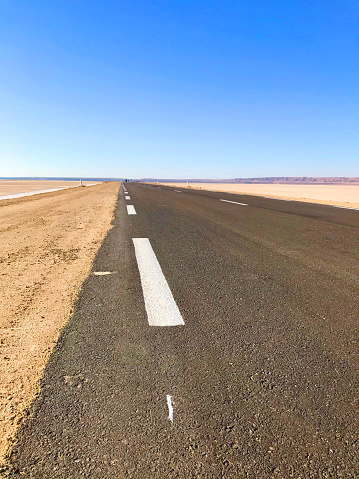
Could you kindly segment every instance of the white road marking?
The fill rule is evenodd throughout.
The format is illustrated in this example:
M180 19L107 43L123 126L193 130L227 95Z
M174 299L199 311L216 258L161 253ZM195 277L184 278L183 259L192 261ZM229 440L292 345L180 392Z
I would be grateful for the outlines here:
M93 272L93 274L97 276L101 276L114 274L117 272L111 271L100 271L96 272Z
M125 195L125 199L128 200L130 200L131 199L129 195Z
M245 206L248 206L248 204L241 203L227 200L223 199L220 199L220 201L231 203Z
M133 215L137 214L133 205L126 205L127 209L128 216L129 215Z
M181 191L179 190L173 190L176 192L180 192L181 194Z
M168 418L173 424L173 406L172 399L170 395L166 395L168 408L169 410L169 414Z
M134 247L140 275L149 326L177 326L185 324L171 292L170 288L167 282L148 238L133 238Z

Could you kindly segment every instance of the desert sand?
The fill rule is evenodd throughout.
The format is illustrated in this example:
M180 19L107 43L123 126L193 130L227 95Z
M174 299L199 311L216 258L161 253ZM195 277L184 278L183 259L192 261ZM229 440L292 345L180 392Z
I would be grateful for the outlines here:
M80 181L72 181L50 180L0 180L0 196L18 193L47 190L55 188L68 188L80 185ZM91 184L97 184L100 182L83 181L84 186Z
M299 185L277 184L244 184L208 183L189 183L190 188L200 189L204 190L246 194L293 200L340 206L346 207L359 208L359 185ZM186 187L186 183L161 183L170 186Z
M90 271L96 252L110 228L120 184L116 183L105 183L95 187L68 189L51 193L0 202L0 291L0 347L1 351L0 372L0 463L13 440L20 421L39 389L39 379L62 329L71 316L72 308L82 284Z

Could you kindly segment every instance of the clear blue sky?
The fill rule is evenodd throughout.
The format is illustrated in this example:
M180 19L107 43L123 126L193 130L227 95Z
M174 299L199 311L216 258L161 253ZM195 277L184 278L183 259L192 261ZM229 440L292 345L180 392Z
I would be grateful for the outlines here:
M74 176L223 178L265 176L359 176L359 2L348 0L267 1L255 0L125 1L107 0L0 0L0 176Z

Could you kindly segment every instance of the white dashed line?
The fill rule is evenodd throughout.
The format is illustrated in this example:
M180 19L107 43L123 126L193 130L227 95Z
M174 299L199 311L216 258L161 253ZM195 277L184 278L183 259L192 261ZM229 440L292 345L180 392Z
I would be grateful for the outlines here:
M241 203L227 200L223 199L220 199L220 201L231 203L245 206L248 206L248 204Z
M173 406L172 399L170 395L166 395L167 400L167 404L169 412L168 420L169 419L173 424Z
M149 326L174 326L185 325L182 316L177 306L165 277L148 238L133 238L134 247L140 275Z
M176 192L180 192L181 193L183 191L177 190L173 190Z
M128 216L129 215L133 215L137 214L133 205L126 205L127 209Z
M125 199L128 200L130 200L131 199L129 195L125 195Z
M113 272L109 271L100 271L96 272L93 272L93 274L97 276L101 276L114 274L117 272L111 271Z

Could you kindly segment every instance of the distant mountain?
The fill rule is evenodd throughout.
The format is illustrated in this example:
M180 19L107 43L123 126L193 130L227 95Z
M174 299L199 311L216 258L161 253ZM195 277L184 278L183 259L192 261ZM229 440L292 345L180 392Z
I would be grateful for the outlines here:
M251 184L255 183L260 184L329 184L359 184L359 177L264 177L260 178L246 178L224 179L168 179L146 178L141 179L142 182L180 182L187 183L185 182L196 183L246 183Z

